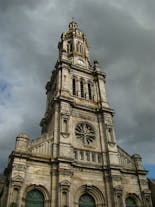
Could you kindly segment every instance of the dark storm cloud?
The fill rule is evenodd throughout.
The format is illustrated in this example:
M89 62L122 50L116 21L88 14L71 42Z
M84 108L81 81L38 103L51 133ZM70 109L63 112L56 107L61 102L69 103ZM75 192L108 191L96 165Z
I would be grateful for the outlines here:
M141 0L129 1L115 0L103 1L81 0L77 1L73 0L63 1L57 0L49 0L45 1L41 0L0 0L0 81L3 85L0 84L0 110L1 114L0 121L0 155L2 164L1 169L4 167L8 155L13 148L17 134L21 132L26 132L32 139L40 134L39 122L45 111L45 99L46 101L44 86L46 82L50 77L51 71L54 67L58 55L57 46L61 33L66 30L69 22L74 17L82 31L86 34L90 48L90 53L91 57L99 60L102 68L107 74L107 87L108 97L110 104L115 110L116 114L114 119L117 139L120 144L131 153L139 152L146 163L153 163L155 158L154 148L155 142L155 135L154 131L155 121L155 111L154 106L155 100L154 83L155 72L154 68L155 64L155 40L154 36L155 32L154 24L155 14L155 1L151 0L145 1Z
M34 1L30 0L25 0L27 1L21 0L0 0L0 7L1 5L0 9L2 10L9 9L12 7L19 7L17 6L21 7L24 6L29 8L30 9L34 9L43 1L41 0L32 0Z

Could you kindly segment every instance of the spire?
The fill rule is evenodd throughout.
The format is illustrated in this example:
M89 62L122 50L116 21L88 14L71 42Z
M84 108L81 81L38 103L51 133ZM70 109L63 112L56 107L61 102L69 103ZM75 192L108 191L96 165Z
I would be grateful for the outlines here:
M84 33L80 30L77 23L73 20L69 23L68 28L68 30L62 33L61 38L61 39L58 45L59 51L59 59L62 60L68 61L72 64L76 65L80 65L83 67L88 68L89 66L89 50L87 40Z

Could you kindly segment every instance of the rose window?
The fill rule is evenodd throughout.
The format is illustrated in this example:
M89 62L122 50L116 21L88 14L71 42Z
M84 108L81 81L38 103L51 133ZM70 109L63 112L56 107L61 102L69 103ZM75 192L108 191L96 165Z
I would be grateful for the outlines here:
M77 125L75 129L75 133L76 137L82 140L84 144L88 144L92 142L93 142L96 137L95 131L89 124L85 123L81 123Z

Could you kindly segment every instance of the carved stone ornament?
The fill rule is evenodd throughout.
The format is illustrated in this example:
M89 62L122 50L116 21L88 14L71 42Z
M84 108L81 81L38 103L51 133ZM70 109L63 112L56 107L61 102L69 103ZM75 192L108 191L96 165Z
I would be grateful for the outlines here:
M68 112L65 112L61 113L62 118L66 120L69 120L70 118L70 113Z
M18 175L18 176L13 177L12 180L13 181L19 182L23 182L24 181L23 177L22 177Z
M114 187L115 192L122 192L123 191L123 187L120 185L118 185Z
M77 117L85 120L89 120L93 122L94 121L96 121L96 118L88 115L87 114L83 114L75 112L72 113L73 117Z
M63 180L63 181L59 183L60 187L60 189L64 192L68 192L71 184L68 180Z
M16 188L20 188L22 185L24 181L24 178L18 175L18 176L13 177L12 180L12 185L16 187Z
M115 147L116 145L116 144L112 142L108 142L109 146L111 147Z
M18 171L23 171L24 172L26 168L26 166L22 164L17 164L19 163L15 164L14 165L14 169Z
M148 189L144 189L143 192L144 195L150 195L151 193L152 192Z
M76 137L82 140L84 144L88 144L94 141L96 137L96 135L95 131L92 126L86 123L81 123L77 125L75 129L75 133Z
M64 180L60 182L60 185L63 186L68 186L68 188L71 184L68 180Z
M64 138L68 138L70 134L70 133L65 132L61 132L61 133Z
M105 124L111 126L112 126L112 119L111 114L107 113L104 114Z

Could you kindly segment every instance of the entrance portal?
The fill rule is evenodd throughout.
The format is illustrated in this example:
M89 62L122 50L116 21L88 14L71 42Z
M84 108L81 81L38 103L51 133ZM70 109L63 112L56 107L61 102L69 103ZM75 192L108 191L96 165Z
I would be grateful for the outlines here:
M25 207L44 207L44 197L42 193L38 190L32 190L28 192L26 196L26 203Z

